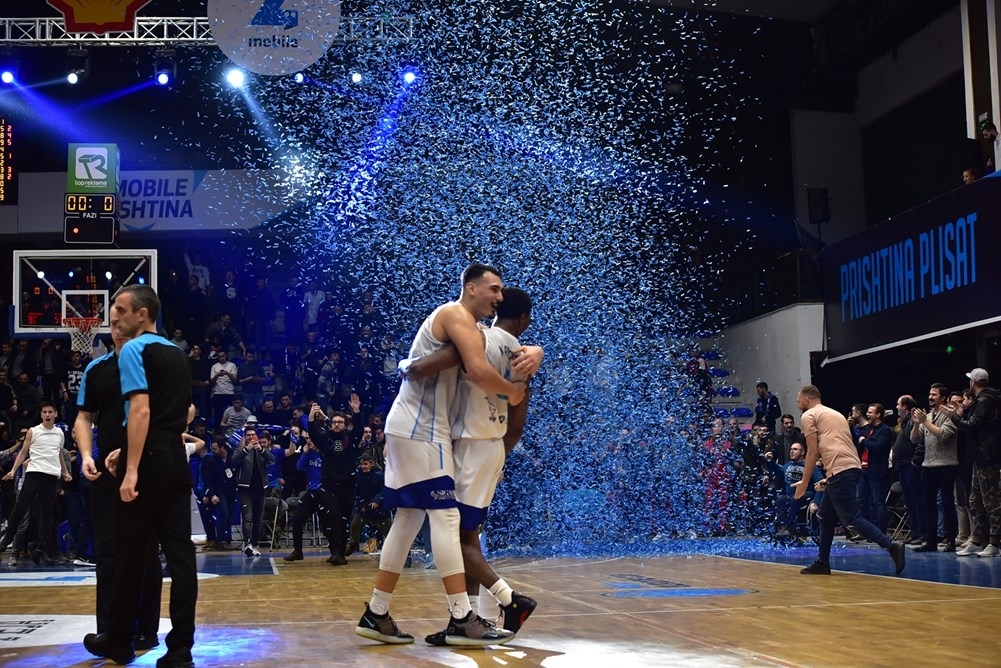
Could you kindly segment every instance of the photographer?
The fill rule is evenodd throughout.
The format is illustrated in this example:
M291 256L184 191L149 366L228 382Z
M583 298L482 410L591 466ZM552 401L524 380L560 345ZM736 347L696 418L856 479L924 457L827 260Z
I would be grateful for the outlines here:
M268 485L268 467L274 463L274 454L262 445L257 433L258 425L256 418L251 417L246 423L239 448L235 452L232 459L232 467L236 473L238 494L242 515L242 532L244 540L243 550L247 557L261 556L258 547L260 538L265 492Z
M330 496L331 505L329 518L332 522L329 564L336 565L346 564L343 554L346 546L347 519L353 510L355 498L355 473L360 452L357 448L363 433L363 426L361 422L361 400L357 394L352 394L349 403L353 415L351 431L347 427L347 416L343 413L335 413L329 420L316 402L312 404L309 415L308 430L310 438L322 455L322 487Z

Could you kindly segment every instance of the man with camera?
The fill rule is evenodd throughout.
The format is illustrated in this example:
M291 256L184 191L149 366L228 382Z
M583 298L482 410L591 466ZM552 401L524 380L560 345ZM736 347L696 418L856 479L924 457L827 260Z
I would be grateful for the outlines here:
M247 557L260 557L258 546L260 539L265 493L268 485L268 467L274 463L274 454L269 449L264 449L257 435L258 423L256 418L252 416L247 421L243 433L240 446L233 455L232 465L237 477L237 489L242 515L242 533L244 540L243 551Z
M327 561L333 565L345 565L346 531L345 517L349 516L354 506L355 496L355 473L359 451L356 446L360 439L362 431L360 398L353 394L350 399L349 404L353 415L351 432L347 430L347 415L337 412L329 420L316 402L310 407L308 429L309 437L320 458L320 488L312 489L310 494L320 501L321 516L331 555ZM302 560L302 536L303 514L311 505L304 498L294 520L293 530L294 550L285 561Z

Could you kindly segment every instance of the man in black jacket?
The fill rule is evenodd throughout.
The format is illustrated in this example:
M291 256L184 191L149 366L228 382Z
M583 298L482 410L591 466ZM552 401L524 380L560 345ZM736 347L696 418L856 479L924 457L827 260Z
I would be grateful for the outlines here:
M345 565L347 561L344 556L347 540L347 525L354 506L356 486L355 473L360 452L357 448L363 432L360 396L352 394L349 403L353 417L351 421L351 431L347 431L347 416L343 413L334 413L327 424L327 418L317 403L313 403L309 415L309 436L322 455L322 486L329 496L330 508L329 517L333 524L330 531L331 541L329 548L331 555L327 561L333 565Z
M910 434L912 429L911 412L916 406L916 402L911 395L902 395L895 406L898 412L900 429L891 450L891 459L901 486L902 495L907 508L910 539L907 541L911 544L921 544L923 540L923 506L921 489L921 462L913 463L916 447L911 441Z
M957 552L957 556L1001 557L1001 460L1001 392L989 386L989 374L985 369L976 368L967 374L975 398L969 410L958 407L953 418L959 432L968 434L967 440L973 459L973 475L969 506L972 524L971 537L966 546Z
M872 522L885 534L887 529L887 514L885 502L889 487L889 455L893 440L892 430L883 422L884 408L882 404L875 403L868 406L866 413L868 424L860 430L856 442L858 451L862 464L862 470L857 493L857 501L861 514Z

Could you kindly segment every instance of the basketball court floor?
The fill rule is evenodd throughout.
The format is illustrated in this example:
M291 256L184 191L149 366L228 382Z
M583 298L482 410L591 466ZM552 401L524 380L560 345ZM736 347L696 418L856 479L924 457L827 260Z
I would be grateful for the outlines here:
M923 554L910 552L903 577L893 576L891 559L878 547L838 543L831 562L836 571L832 576L803 576L798 569L815 557L815 547L781 548L750 541L696 541L679 545L691 551L667 556L578 559L499 559L494 565L515 588L537 599L540 606L518 636L505 646L471 650L427 646L422 637L443 627L446 613L440 578L418 561L404 573L393 602L394 618L418 640L411 646L384 646L356 637L353 631L372 588L378 560L375 555L355 555L341 568L325 564L325 550L308 550L305 562L285 563L280 549L253 560L236 551L199 553L200 592L194 661L201 667L343 666L388 667L435 666L455 667L732 666L1001 666L1001 636L995 627L1001 613L1001 559L958 558L947 553ZM79 640L93 630L93 571L69 567L6 567L6 557L0 575L0 667L19 668L114 665L90 657ZM169 628L165 590L160 646L139 656L134 666L152 666L163 652L162 637Z

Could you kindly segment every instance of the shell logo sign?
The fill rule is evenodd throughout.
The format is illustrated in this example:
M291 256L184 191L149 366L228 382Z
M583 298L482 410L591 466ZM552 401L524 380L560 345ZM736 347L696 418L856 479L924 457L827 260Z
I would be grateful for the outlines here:
M86 32L102 34L112 32L133 30L137 12L151 2L151 0L47 0L48 4L64 15L67 33L77 33Z

